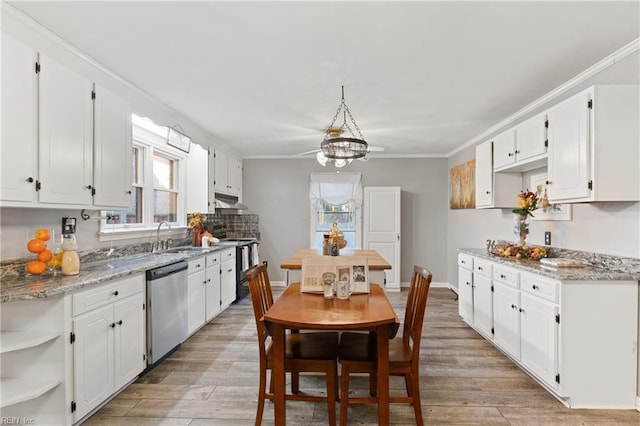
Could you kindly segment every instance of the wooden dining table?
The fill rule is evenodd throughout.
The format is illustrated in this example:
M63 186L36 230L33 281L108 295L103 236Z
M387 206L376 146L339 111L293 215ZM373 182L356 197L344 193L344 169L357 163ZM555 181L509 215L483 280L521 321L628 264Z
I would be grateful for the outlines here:
M399 325L399 320L383 289L378 284L371 284L369 294L353 294L347 299L325 299L322 294L300 292L300 283L294 283L288 287L266 313L262 319L272 337L274 401L275 426L286 424L285 381L285 361L284 346L286 329L299 330L331 330L344 331L351 330L372 331L377 333L378 383L378 416L380 425L389 425L389 363L388 340L396 335Z

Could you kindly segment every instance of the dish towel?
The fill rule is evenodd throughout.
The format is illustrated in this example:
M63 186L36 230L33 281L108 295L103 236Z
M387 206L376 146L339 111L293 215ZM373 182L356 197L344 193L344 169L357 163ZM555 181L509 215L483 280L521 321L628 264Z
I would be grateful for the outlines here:
M252 246L252 265L254 266L259 265L260 261L259 260L258 243L253 243Z
M242 247L242 270L245 271L249 269L249 248L249 246Z

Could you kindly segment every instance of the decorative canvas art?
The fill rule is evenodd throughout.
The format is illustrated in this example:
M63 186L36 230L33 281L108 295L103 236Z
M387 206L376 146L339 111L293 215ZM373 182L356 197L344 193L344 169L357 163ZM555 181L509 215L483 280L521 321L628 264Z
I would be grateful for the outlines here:
M475 159L454 167L450 171L450 209L474 209L476 204L475 199Z
M532 212L533 214L532 220L567 220L565 221L572 220L572 208L571 204L551 204L548 199L547 192L547 174L531 175L531 191L537 193L539 200L537 209Z

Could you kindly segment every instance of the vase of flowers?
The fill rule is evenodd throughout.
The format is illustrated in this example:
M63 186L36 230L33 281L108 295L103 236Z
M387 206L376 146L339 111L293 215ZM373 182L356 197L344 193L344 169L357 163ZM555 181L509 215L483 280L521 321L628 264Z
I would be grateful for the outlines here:
M201 213L196 211L190 214L189 217L188 228L190 228L192 233L191 235L192 239L192 246L197 247L202 246L202 236L204 224L205 220Z
M521 191L518 195L518 208L511 210L514 214L514 242L517 242L521 246L526 246L526 239L529 233L529 225L527 221L529 216L533 217L532 212L537 209L538 197L537 193L531 192L527 189L526 191Z

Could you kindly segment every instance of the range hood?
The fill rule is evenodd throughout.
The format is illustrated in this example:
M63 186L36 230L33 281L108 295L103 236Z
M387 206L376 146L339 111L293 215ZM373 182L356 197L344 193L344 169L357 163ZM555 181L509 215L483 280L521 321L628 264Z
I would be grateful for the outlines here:
M215 209L243 210L249 209L248 207L238 201L238 197L233 196L219 193L215 193Z

